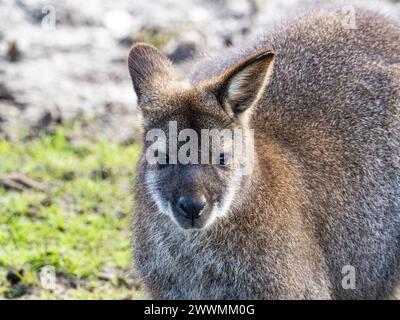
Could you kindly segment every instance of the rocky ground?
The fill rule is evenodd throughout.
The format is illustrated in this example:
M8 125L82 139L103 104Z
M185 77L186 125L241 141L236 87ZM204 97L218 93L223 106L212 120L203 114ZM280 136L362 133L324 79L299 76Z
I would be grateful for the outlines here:
M11 139L22 129L28 129L27 135L36 135L42 130L47 130L72 119L83 119L88 135L100 135L118 142L132 141L138 132L138 117L134 93L132 89L127 69L126 60L129 48L135 41L144 41L152 43L163 50L183 70L189 70L193 63L193 59L228 46L234 46L260 32L266 32L271 25L282 17L319 2L311 0L224 0L148 1L130 0L108 1L13 0L0 0L0 134ZM385 10L395 17L400 17L400 2L395 0L370 1L364 0L359 3ZM330 5L338 1L322 1Z

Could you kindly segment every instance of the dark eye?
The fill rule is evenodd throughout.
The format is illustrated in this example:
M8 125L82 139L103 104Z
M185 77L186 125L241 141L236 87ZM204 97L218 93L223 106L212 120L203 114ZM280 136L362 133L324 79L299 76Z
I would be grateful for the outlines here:
M221 153L219 157L219 161L220 165L227 165L229 161L229 158L227 154L223 153Z

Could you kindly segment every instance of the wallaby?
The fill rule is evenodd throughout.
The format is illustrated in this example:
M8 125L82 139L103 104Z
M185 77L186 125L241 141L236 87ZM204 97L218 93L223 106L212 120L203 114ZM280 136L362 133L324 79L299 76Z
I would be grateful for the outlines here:
M149 298L157 299L391 299L400 274L400 27L396 22L372 11L355 8L355 28L346 27L338 7L310 11L281 25L245 48L231 50L199 63L187 82L178 79L173 66L163 53L151 45L137 43L129 53L129 69L143 117L144 135L156 128L167 134L170 124L176 122L178 133L188 127L198 133L203 129L243 129L248 137L253 131L254 157L251 174L238 174L242 168L225 160L230 157L221 149L220 162L207 165L190 163L170 163L168 150L158 150L167 159L165 164L149 162L145 153L152 144L143 137L143 154L138 164L133 229L133 251L134 263Z

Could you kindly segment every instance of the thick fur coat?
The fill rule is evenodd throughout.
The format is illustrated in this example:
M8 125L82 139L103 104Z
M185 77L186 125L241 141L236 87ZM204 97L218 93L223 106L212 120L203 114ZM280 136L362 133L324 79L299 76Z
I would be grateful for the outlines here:
M138 165L133 223L133 255L136 268L150 297L158 299L375 299L390 298L400 275L400 28L398 24L370 11L356 9L356 29L344 28L336 9L324 9L311 12L285 23L246 48L236 49L200 63L192 76L190 88L180 94L176 106L182 106L175 119L188 125L208 127L218 125L221 115L215 111L215 124L204 118L199 104L208 104L196 95L199 85L217 77L256 52L268 48L275 52L274 67L268 83L246 121L246 126L255 130L255 166L251 175L238 182L228 213L206 228L189 231L180 228L160 210L152 194L164 188L174 190L180 187L180 179L172 179L166 183L150 186L146 174L150 169L143 155ZM355 289L343 288L343 268L348 264L355 269ZM167 108L162 119L147 112L145 130L169 119ZM217 192L225 187L221 177L221 186L214 183L206 192ZM211 184L210 180L198 176L199 182ZM136 71L132 66L131 73L135 84ZM195 105L188 112L183 106ZM188 121L194 117L198 122Z

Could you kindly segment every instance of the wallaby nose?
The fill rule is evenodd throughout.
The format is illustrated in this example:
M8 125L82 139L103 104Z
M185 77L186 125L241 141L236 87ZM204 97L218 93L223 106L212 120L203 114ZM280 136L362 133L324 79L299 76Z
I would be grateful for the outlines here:
M186 217L191 219L195 219L199 218L206 203L205 197L203 196L198 197L197 195L196 197L190 196L183 196L179 198L178 205L179 207L183 212Z

